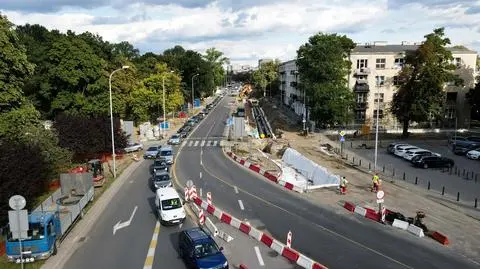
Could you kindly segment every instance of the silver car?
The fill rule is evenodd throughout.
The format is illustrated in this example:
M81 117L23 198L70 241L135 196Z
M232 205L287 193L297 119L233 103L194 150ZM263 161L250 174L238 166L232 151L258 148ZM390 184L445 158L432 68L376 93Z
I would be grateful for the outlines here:
M144 156L145 159L155 159L158 153L161 148L161 146L151 146L145 151Z
M173 145L179 145L181 141L180 135L178 134L174 134L174 136L173 134L169 140L168 139L168 144Z
M164 170L158 170L160 171L156 171L152 178L152 185L157 189L161 188L172 187L173 185L170 176L168 172Z

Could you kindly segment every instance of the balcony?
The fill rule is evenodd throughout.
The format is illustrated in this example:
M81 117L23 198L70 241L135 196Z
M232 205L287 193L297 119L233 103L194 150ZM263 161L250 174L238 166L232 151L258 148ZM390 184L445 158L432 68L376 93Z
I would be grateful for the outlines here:
M360 77L362 78L356 78L356 83L359 84L368 84L368 80L366 78Z
M355 76L365 76L369 74L370 74L370 69L368 68L359 68L355 70L354 73Z
M360 93L364 92L363 93L369 92L369 85L367 84L362 84L356 83L354 87L354 92Z
M355 110L366 110L368 106L366 102L362 102L360 103L356 103Z
M293 81L291 83L290 81L290 86L296 88L297 86L297 82Z

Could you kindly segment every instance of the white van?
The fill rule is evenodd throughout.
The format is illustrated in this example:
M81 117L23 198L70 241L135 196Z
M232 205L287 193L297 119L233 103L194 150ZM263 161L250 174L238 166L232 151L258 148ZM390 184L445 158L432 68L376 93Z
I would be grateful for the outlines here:
M178 224L183 223L186 217L185 211L183 207L183 202L180 198L177 192L174 188L170 187L162 188L156 190L156 195L155 202L160 222L165 225L168 224Z

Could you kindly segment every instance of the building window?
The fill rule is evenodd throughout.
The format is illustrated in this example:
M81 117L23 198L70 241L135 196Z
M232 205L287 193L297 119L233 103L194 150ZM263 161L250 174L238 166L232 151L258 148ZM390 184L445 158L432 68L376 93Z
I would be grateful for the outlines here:
M376 59L376 69L385 69L386 63L386 59L384 58L378 58L380 59Z
M445 118L448 119L454 119L456 116L456 112L455 108L447 108L445 111Z
M395 86L399 86L400 84L400 80L399 76L394 76L393 79L393 85Z
M453 64L456 65L458 67L460 67L462 63L462 59L460 57L456 57L455 59L454 57Z
M381 87L379 86L384 86L385 84L385 76L377 76L375 77L376 81L376 86Z
M366 59L358 59L357 62L357 69L364 68L368 68L368 60Z
M366 93L358 93L357 96L357 103L366 103L367 95Z
M404 63L405 63L405 59L403 58L395 58L394 63L394 65L399 67L403 67Z
M383 117L383 110L378 110L379 112L378 117L380 119L384 118ZM377 117L377 110L374 110L373 111L373 118L376 119Z
M374 96L374 102L376 103L378 102L383 103L384 101L384 93L375 93Z
M355 118L358 121L365 120L365 111L363 110L358 110L360 111L356 111Z

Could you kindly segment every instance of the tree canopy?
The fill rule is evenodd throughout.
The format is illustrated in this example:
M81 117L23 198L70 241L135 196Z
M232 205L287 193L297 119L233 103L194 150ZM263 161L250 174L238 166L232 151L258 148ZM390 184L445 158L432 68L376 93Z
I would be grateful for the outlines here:
M346 123L351 117L351 112L354 105L354 97L352 91L348 88L347 81L351 66L351 62L348 59L349 52L355 47L355 43L347 37L334 34L329 34L319 33L310 37L308 42L300 47L297 53L297 63L300 75L298 88L303 92L306 91L307 105L310 106L312 119L323 125L330 124L339 124Z
M394 95L391 104L391 111L399 121L403 123L403 136L407 138L409 125L411 121L423 121L431 117L439 116L442 111L442 105L444 104L445 96L444 86L448 82L453 82L458 85L463 81L453 72L457 67L451 62L453 59L451 52L445 47L450 44L450 40L444 36L444 28L437 28L431 33L425 36L425 42L414 51L408 51L405 58L405 63L399 74L400 84L397 91Z
M278 88L279 82L278 69L280 62L277 58L276 60L262 62L258 69L253 72L252 79L256 87L261 88L265 97L267 94L267 86L269 91L269 95L272 95L272 89L277 90Z

